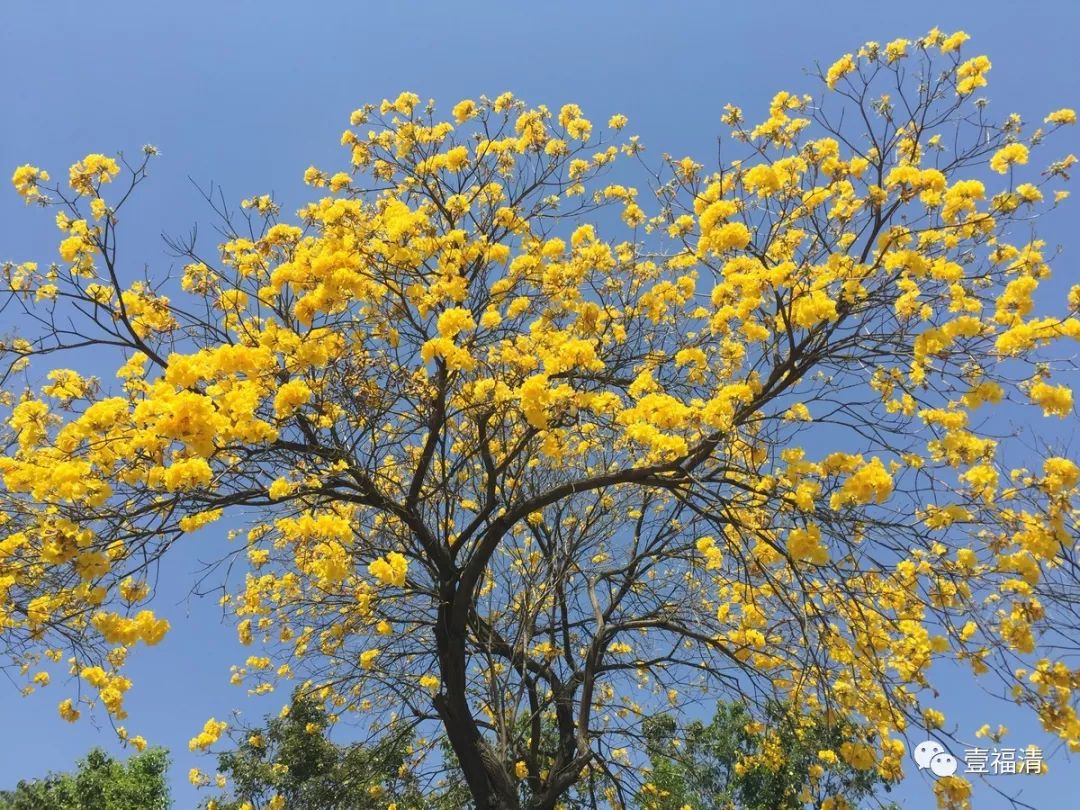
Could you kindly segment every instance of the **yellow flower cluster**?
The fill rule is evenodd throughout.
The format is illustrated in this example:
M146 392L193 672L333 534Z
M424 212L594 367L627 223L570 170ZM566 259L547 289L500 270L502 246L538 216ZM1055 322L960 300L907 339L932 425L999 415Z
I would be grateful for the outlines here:
M34 202L44 196L39 187L41 183L48 182L50 178L48 172L28 164L24 164L16 168L11 179L17 193L24 198L26 203Z
M223 721L219 721L214 718L210 718L205 723L202 731L189 741L189 749L192 751L206 751L216 743L224 732L228 727L227 723Z
M1006 174L1011 166L1018 165L1025 165L1028 161L1029 153L1027 147L1019 143L1013 143L1007 145L995 153L990 160L990 168L1000 174Z
M834 89L841 78L855 71L857 68L853 55L849 53L842 57L830 66L826 74L826 84L830 90Z
M124 693L131 687L131 682L128 678L118 675L108 673L99 666L85 667L79 672L80 676L98 691L99 698L111 716L121 720L127 716L123 708ZM64 716L63 708L60 715Z
M1073 404L1072 389L1063 385L1056 386L1040 381L1031 386L1029 394L1032 401L1042 407L1044 414L1048 416L1054 415L1064 418L1072 413Z
M119 174L120 168L117 161L104 155L95 153L87 155L84 159L71 166L69 173L69 183L72 189L80 194L95 195L98 186L110 182Z
M985 55L980 55L965 62L958 67L956 72L957 80L956 91L958 95L963 96L970 95L975 89L988 85L984 75L991 69L991 62Z
M384 556L375 560L369 565L369 573L384 585L400 587L404 585L408 569L408 560L401 554L397 552L390 552Z
M808 562L818 565L824 565L829 559L828 551L821 543L821 534L819 526L811 525L804 528L794 529L788 534L787 543L788 552L795 560Z
M140 640L151 647L161 641L170 628L169 620L157 618L152 611L142 610L133 619L109 612L100 612L94 615L92 623L106 641L111 644L131 645Z
M852 474L848 476L839 490L833 494L830 503L831 508L838 509L844 506L857 504L882 503L889 498L893 489L893 478L879 458L875 456L868 462L858 467Z
M1072 125L1076 123L1077 119L1077 114L1072 108L1062 108L1047 115L1044 120L1044 123L1050 123L1060 125Z

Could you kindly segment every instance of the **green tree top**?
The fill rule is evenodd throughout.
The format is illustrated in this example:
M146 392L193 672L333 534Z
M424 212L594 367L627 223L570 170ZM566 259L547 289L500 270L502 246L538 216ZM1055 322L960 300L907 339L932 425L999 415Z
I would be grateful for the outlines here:
M0 810L165 810L171 806L169 786L166 777L170 757L165 749L153 748L132 756L125 762L118 760L99 748L93 748L77 765L75 772L52 773L41 779L20 781L14 791L0 792Z
M892 787L873 766L871 759L859 756L865 744L856 725L833 718L788 711L778 703L768 706L765 723L755 721L745 706L739 703L720 703L713 718L707 724L696 720L680 730L672 715L662 714L646 720L644 729L645 745L651 768L650 778L638 792L635 804L643 810L736 810L791 810L856 807L883 788L887 793Z
M287 807L291 810L384 810L390 801L395 802L399 810L417 810L433 806L409 766L415 743L411 725L383 735L372 746L364 743L336 744L329 738L331 719L322 704L313 698L296 693L287 712L266 721L264 726L234 735L237 746L218 755L218 769L228 785L226 791L204 802L203 807L209 810L240 810ZM193 781L209 780L195 771Z

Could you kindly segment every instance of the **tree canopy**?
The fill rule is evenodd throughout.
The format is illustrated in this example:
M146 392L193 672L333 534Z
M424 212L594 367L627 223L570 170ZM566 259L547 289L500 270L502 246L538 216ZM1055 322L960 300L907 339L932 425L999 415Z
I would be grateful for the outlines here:
M72 659L60 713L72 722L93 706L122 722L128 652L161 642L170 626L153 598L156 575L170 572L170 549L198 531L226 531L234 544L216 584L249 655L232 677L259 694L294 683L332 715L375 736L417 730L407 767L423 783L456 772L478 808L553 808L573 791L592 806L625 806L650 785L643 716L666 706L681 729L702 697L739 700L759 722L778 704L827 718L851 737L837 754L848 767L898 781L910 738L948 731L930 679L934 661L953 661L1033 710L1046 730L1076 747L1076 493L1080 469L1042 428L1018 436L1007 421L1070 418L1080 286L1050 302L1036 296L1052 258L1035 231L1040 215L1059 204L1075 157L1054 152L1052 133L1076 121L1073 110L1050 111L1038 125L992 110L983 96L991 61L968 53L965 33L870 43L815 73L815 94L777 93L758 125L730 104L721 113L728 130L717 165L647 152L618 113L600 127L576 105L531 107L509 93L458 102L446 116L411 92L355 111L341 140L350 157L343 171L306 170L315 198L288 219L268 194L244 199L238 211L210 193L223 243L170 238L180 275L125 266L118 251L124 216L157 153L149 146L137 162L93 153L71 167L64 185L30 164L16 168L12 182L26 201L55 209L61 262L4 265L3 422L0 530L0 639L33 688ZM957 775L934 783L942 806L963 806L971 786ZM753 756L767 768L785 733L809 733L792 718ZM228 725L211 717L190 745L209 751Z
M262 727L241 730L232 735L237 747L217 753L217 772L213 778L194 768L188 776L195 785L209 785L214 781L228 787L227 792L203 803L204 810L236 810L283 807L296 810L381 810L391 801L401 810L423 810L427 808L459 808L467 802L460 779L456 785L419 785L408 766L415 741L410 727L382 736L370 745L362 741L336 745L329 737L330 717L322 703L299 692L279 717L270 718Z
M761 723L741 703L720 704L710 722L694 721L683 727L672 714L659 714L642 720L648 779L629 805L637 810L796 810L805 806L821 807L831 799L835 808L864 806L892 786L877 772L852 767L837 754L861 739L860 727L778 705L769 706ZM244 810L274 806L274 801L291 810L380 810L390 801L400 810L455 810L468 804L468 790L453 767L437 784L419 785L408 763L417 741L409 734L386 735L371 745L364 741L336 743L330 739L331 719L321 704L298 691L285 711L256 728L234 728L229 735L236 747L217 753L217 773L212 777L195 768L188 776L196 785L225 784L229 790L202 803L205 810ZM563 808L591 808L590 797L579 789L562 798ZM553 738L557 731L550 721L545 732ZM898 810L896 804L873 805Z
M741 703L719 704L710 722L694 721L684 727L669 713L645 719L645 751L649 760L649 779L639 792L635 806L648 810L682 810L685 806L700 810L798 810L805 807L859 807L881 790L888 792L892 786L878 771L850 764L852 747L861 744L861 731L858 726L821 715L808 715L791 706L768 705L761 720L755 719ZM873 805L899 810L896 804L879 804Z
M79 762L74 773L53 773L42 779L20 781L14 791L0 791L0 810L168 810L171 806L167 774L169 758L165 749L153 748L134 754L125 762L116 759L99 748L94 748Z

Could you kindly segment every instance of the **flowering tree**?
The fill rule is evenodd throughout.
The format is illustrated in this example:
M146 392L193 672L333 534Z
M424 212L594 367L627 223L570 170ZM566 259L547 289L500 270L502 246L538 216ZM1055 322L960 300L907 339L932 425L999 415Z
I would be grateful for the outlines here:
M509 94L456 104L448 122L412 93L355 111L341 141L352 152L349 172L307 171L305 181L325 192L288 224L268 195L244 201L242 214L219 208L227 239L211 257L195 241L172 243L185 260L182 278L137 277L117 260L122 210L146 175L153 148L136 165L93 154L73 166L66 187L31 165L16 169L13 183L26 200L56 207L62 263L6 265L4 318L17 332L4 343L8 451L1 457L0 634L28 680L45 685L50 662L69 658L76 689L59 707L70 721L96 703L122 721L126 654L164 638L169 622L152 611L154 576L184 536L226 520L235 546L219 584L242 643L257 648L232 678L262 692L293 678L340 717L356 716L370 730L429 729L409 767L433 772L455 760L478 808L554 808L565 796L590 806L626 804L649 779L640 752L643 713L660 701L688 720L701 694L837 717L862 731L835 755L890 782L900 778L907 730L944 727L927 671L942 658L1003 682L1054 733L1076 746L1076 566L1074 498L1080 467L1049 449L1010 461L1020 444L1000 434L1008 412L1064 417L1073 411L1063 339L1080 337L1080 288L1046 314L1036 314L1033 295L1050 271L1033 222L1062 199L1073 156L1033 165L1047 134L1076 120L1071 109L1053 112L1033 131L1015 115L993 120L979 94L991 62L961 55L964 33L921 38L868 45L820 72L821 98L779 92L756 127L729 105L722 116L743 158L711 170L687 157L642 176L655 195L616 183L646 165L622 115L595 127L576 105L531 108ZM115 383L63 365L89 348L115 359ZM963 804L970 786L955 776L935 783L942 804ZM777 766L783 752L766 740L748 766ZM212 718L190 745L209 749L226 727ZM440 737L456 756L438 756Z

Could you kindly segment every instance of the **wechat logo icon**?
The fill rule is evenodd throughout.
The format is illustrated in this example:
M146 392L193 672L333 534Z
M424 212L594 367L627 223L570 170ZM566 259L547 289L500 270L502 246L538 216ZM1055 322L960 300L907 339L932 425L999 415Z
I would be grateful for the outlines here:
M913 756L920 770L928 769L936 777L944 777L953 775L957 771L958 763L955 757L945 749L942 744L934 740L927 740L915 748Z

